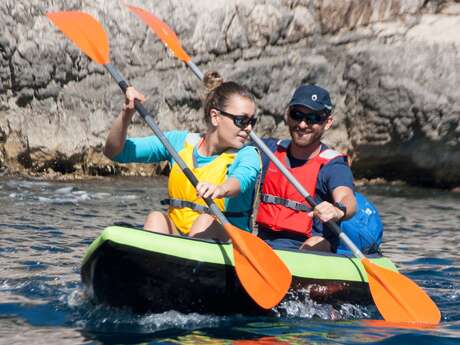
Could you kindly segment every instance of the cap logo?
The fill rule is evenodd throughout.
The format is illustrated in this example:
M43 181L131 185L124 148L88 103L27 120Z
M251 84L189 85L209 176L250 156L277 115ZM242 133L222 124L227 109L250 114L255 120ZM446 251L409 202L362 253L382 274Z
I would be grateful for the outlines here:
M318 97L316 94L313 94L311 98L313 101L317 101Z

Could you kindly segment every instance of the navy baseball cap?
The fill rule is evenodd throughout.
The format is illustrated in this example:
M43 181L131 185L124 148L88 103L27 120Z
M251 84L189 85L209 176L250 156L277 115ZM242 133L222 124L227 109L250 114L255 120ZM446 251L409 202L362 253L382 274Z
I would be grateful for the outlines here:
M328 91L316 85L308 84L303 84L295 90L294 94L289 103L289 107L296 106L302 106L306 107L315 111L321 111L323 110L330 114L333 106L331 102L330 96Z

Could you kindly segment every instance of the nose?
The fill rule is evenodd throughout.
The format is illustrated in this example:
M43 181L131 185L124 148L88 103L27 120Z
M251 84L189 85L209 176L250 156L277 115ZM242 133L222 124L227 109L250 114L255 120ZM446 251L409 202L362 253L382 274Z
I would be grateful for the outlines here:
M248 132L248 133L253 130L254 127L252 123L250 122L249 121L243 129L242 127L242 130Z
M297 123L298 127L303 128L307 128L309 125L306 121L304 117L300 122Z

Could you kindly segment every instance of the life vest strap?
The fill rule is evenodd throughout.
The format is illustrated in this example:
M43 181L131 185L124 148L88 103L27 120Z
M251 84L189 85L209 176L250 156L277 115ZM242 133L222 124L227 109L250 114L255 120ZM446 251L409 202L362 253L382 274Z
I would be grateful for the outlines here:
M269 194L261 194L260 198L262 202L273 204L279 204L291 209L298 211L307 212L311 211L311 207L293 200L283 198Z
M213 214L209 207L195 203L186 200L176 199L164 199L160 201L161 205L167 205L174 208L189 208L196 212L208 214L212 215ZM229 217L250 217L252 214L252 210L247 210L249 211L231 212L226 211L222 213Z
M161 205L168 205L169 207L178 208L189 208L200 213L205 213L209 214L211 213L210 209L206 206L200 205L189 201L177 199L164 199L160 201Z

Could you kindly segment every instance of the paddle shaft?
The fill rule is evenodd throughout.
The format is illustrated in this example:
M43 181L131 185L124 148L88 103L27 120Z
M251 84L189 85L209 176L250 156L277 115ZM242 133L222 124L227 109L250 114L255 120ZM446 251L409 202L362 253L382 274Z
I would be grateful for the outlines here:
M165 45L171 49L179 59L188 65L191 70L199 80L203 81L204 75L198 66L192 61L190 56L183 50L177 37L173 31L163 22L154 16L139 8L129 6L131 10L137 15L158 35ZM307 201L313 209L317 204L305 189L286 168L274 155L271 151L257 136L252 130L249 135L256 144L280 170L289 181ZM336 233L341 240L348 246L355 256L362 258L366 257L362 253L346 235L342 232L340 228L335 222L330 221L325 223L332 231Z
M430 324L438 324L441 317L440 311L428 295L410 279L398 273L383 268L370 262L345 234L341 230L335 222L326 222L327 226L350 248L355 256L359 257L368 275L370 292L377 307L385 319L400 322L422 322ZM183 50L177 37L173 31L159 19L139 8L129 7L132 11L145 21L167 46L172 49L176 56L188 65L196 76L203 81L203 75L199 68L192 62L190 56ZM304 188L268 148L252 131L249 136L270 159L313 208L317 204ZM246 275L245 278L252 279L252 275Z
M195 75L200 81L203 81L204 77L203 73L202 72L197 65L190 60L191 61L186 62L187 64Z
M195 188L199 182L199 181L183 160L157 125L152 117L139 100L135 99L134 104L137 111L153 131L170 154L174 160L179 166L185 175ZM258 261L254 259L246 243L238 232L228 230L226 225L231 225L230 223L215 203L211 197L204 198L204 200L218 220L223 226L229 236L232 240L234 245L238 247L242 254L252 259L251 264L254 268L272 287L277 288L271 282L270 278L266 273L264 269ZM104 65L112 77L117 83L125 94L129 85L114 65L109 63Z
M280 161L260 138L256 135L254 131L251 131L249 135L254 142L263 152L276 166L288 180L306 200L313 209L317 204L314 199L310 196L308 192L291 173ZM340 228L335 222L329 221L325 223L328 227L331 230L338 235L341 240L346 244L353 253L353 254L361 259L365 258L364 254L359 249ZM198 66L191 61L188 61L187 64L199 80L203 81L204 76Z
M310 205L313 209L317 205L316 201L311 197L307 191L285 166L280 161L273 153L257 135L251 130L250 135L251 138L256 144L269 158L289 181L306 200ZM364 254L358 248L341 229L334 221L325 222L329 229L336 233L339 237L350 249L354 255L362 259L365 258Z
M157 125L152 117L142 104L141 102L136 99L134 103L136 109L140 115L154 132L174 160L179 166L185 175L195 188L199 182L199 181L183 160ZM128 87L128 83L113 64L109 63L104 65L112 77L117 83L125 94ZM208 197L203 198L213 213L223 225L229 223L225 216L215 203L212 198Z
M392 275L392 279L383 279L384 274L392 274L384 271L376 272L379 267L372 264L335 222L330 221L325 223L328 228L335 232L339 237L353 253L357 257L360 259L368 274L369 281L373 280L376 283L370 284L373 297L375 300L376 290L379 290L378 295L381 295L380 291L385 290L397 304L394 309L402 308L410 317L415 322L421 318L413 304L405 303L405 298L401 295L397 289L392 288L392 284L402 278L398 275ZM316 201L310 196L308 192L265 144L252 130L249 136L255 143L268 157L276 166L288 180L313 208L317 205ZM430 315L434 314L435 316L429 323L438 324L440 319L440 311L431 299L417 285L403 276L405 279L404 287L416 285L410 291L410 295L415 295L419 297L419 301L424 300L424 303L431 304L428 308ZM190 60L187 64L199 79L203 81L203 75L199 68ZM378 309L381 310L382 306L388 303L376 302ZM388 318L388 310L385 313ZM390 317L395 317L392 313Z

